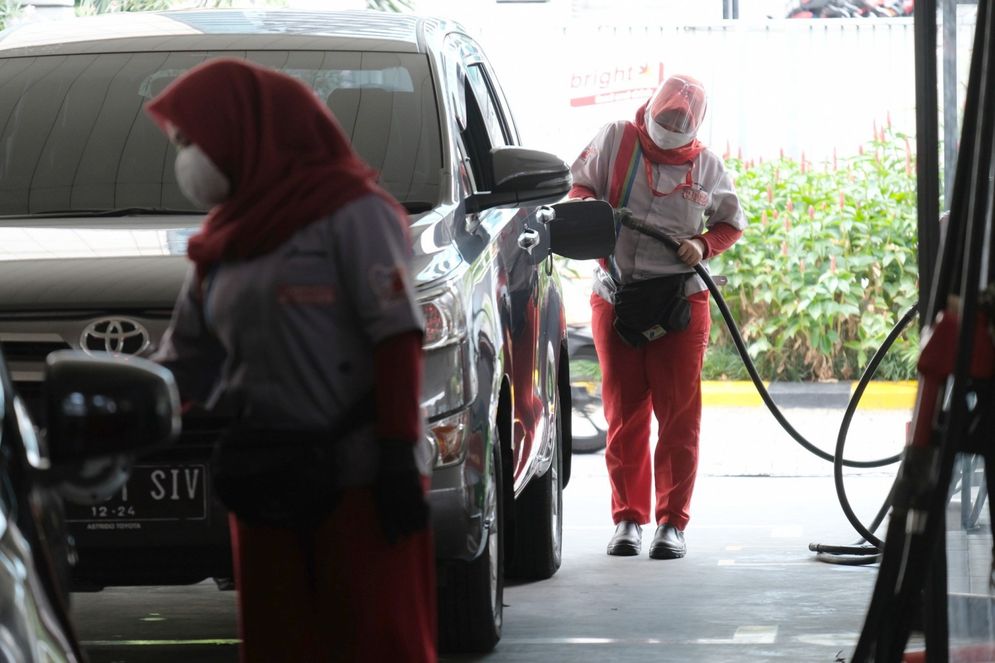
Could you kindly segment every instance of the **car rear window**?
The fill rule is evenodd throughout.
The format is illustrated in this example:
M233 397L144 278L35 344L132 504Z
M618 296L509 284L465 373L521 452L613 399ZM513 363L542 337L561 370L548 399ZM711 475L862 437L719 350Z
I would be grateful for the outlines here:
M23 215L132 208L197 211L179 191L172 168L176 152L142 109L144 104L184 71L213 56L240 57L281 70L309 85L334 113L360 155L380 173L380 183L399 200L417 207L438 200L442 162L438 110L426 55L372 52L276 51L242 52L145 52L0 58L0 215Z

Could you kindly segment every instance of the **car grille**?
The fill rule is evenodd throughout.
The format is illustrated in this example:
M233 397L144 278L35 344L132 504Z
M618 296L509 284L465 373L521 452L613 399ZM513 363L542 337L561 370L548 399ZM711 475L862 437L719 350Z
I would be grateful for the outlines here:
M15 383L43 380L44 361L50 353L58 350L77 349L86 341L90 350L110 349L106 340L112 336L112 332L132 332L126 339L122 333L120 341L114 341L115 349L135 351L144 345L143 356L153 351L169 323L170 310L150 310L134 312L101 311L61 312L30 314L0 314L0 346ZM137 326L143 330L148 343L136 344L131 339ZM118 323L110 330L109 320Z
M50 353L55 351L71 349L71 345L64 341L16 340L1 340L0 349L8 362L22 361L41 362Z
M81 337L93 322L109 318L119 318L137 321L148 331L151 342L144 355L150 354L156 347L169 322L170 310L158 311L145 311L140 313L94 312L78 315L64 313L47 316L0 316L0 346L14 384L37 426L45 428L44 387L45 360L52 351L80 349ZM184 417L180 444L185 445L209 447L228 421L226 417L200 411L195 411Z

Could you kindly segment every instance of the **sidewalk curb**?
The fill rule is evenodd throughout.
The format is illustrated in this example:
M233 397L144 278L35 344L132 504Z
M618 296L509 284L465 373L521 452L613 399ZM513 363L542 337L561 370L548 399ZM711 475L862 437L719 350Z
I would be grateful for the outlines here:
M845 409L858 384L857 380L821 383L765 383L768 392L775 403L780 407L795 407ZM702 404L706 407L763 407L764 403L754 384L750 381L702 381ZM912 410L918 382L914 381L871 381L866 387L858 405L860 409L903 409Z

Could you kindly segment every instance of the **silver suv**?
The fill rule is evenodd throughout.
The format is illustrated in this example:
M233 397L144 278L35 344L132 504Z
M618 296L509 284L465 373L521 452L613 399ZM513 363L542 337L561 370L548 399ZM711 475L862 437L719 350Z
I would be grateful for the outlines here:
M138 355L152 353L166 326L187 265L184 246L204 214L183 198L173 177L173 152L141 107L182 72L210 57L241 57L278 69L305 82L327 103L361 155L380 172L380 182L409 210L415 257L413 275L426 319L424 405L435 463L431 499L439 571L441 648L450 651L487 651L500 639L504 575L539 580L553 575L561 564L562 492L570 473L570 392L563 304L550 250L577 225L561 221L566 213L585 218L614 236L610 211L574 203L545 207L563 197L571 184L568 166L552 155L524 148L494 72L477 43L456 25L436 20L376 12L313 12L212 10L113 16L25 26L0 34L0 280L0 340L19 388L31 402L40 399L41 364L49 352L65 348ZM77 589L109 585L186 583L231 576L226 515L211 497L208 452L226 417L221 409L187 413L179 443L137 463L130 480L112 500L67 506L80 557L73 574ZM563 243L571 257L588 257L584 237L573 236Z

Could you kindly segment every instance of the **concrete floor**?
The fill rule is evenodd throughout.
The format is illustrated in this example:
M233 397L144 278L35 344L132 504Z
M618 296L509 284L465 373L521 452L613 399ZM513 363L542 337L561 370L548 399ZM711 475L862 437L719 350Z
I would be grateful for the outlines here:
M575 455L572 481L564 493L564 550L561 571L547 581L507 587L503 638L493 652L480 656L445 656L441 661L540 662L650 661L712 663L755 661L839 662L848 660L861 630L878 566L843 566L819 562L808 548L809 542L848 546L859 539L842 513L834 489L831 464L812 457L786 436L764 408L709 408L704 415L700 469L687 536L689 555L681 560L655 561L646 555L653 527L644 528L644 555L617 559L604 553L613 529L609 511L609 489L603 454ZM216 662L237 660L233 592L220 592L209 582L189 587L112 589L73 597L79 631L93 663ZM991 531L985 510L975 527L966 530L952 517L948 542L951 590L982 599L987 611L971 613L972 624L992 633L987 578L990 567ZM866 459L890 455L903 447L906 411L860 412L852 425L847 457ZM897 466L846 472L847 494L857 515L868 523L885 499ZM842 411L805 408L786 410L786 417L803 433L824 448L833 449ZM950 508L959 514L959 492ZM980 637L977 627L969 639Z
M807 546L811 542L848 545L858 538L844 519L834 495L831 479L824 477L739 477L703 476L697 486L692 523L687 530L688 556L681 560L655 561L645 555L653 529L644 530L644 555L631 558L608 558L604 549L612 530L608 513L608 491L602 456L575 457L575 482L567 490L563 567L549 581L511 586L506 591L504 636L495 651L484 657L446 657L452 661L710 661L834 661L855 645L876 574L876 566L857 567L817 562ZM891 477L875 476L852 479L853 501L871 514L887 493Z
M689 555L683 560L655 561L645 556L654 528L644 528L644 554L636 558L608 558L604 549L612 530L609 509L610 496L603 454L574 456L574 479L565 492L564 561L559 573L547 582L513 585L506 590L504 637L492 654L476 657L445 657L445 661L527 662L662 661L684 662L805 661L837 663L848 660L861 630L879 566L846 566L820 562L808 548L809 543L852 545L860 539L845 518L836 495L831 464L816 458L788 437L766 409L762 408L709 408L704 413L700 469L687 536ZM987 601L991 538L986 507L972 529L960 526L960 491L952 500L948 539L950 590ZM908 411L857 411L847 436L846 457L864 460L889 456L902 449ZM868 525L886 497L898 466L845 471L847 496L858 517ZM809 440L832 453L836 442L842 409L784 408L785 417ZM991 610L980 616L977 600L967 612L952 613L953 644L986 640L976 624L992 625ZM908 649L922 647L921 639L912 637ZM974 477L972 496L976 497L980 474Z

